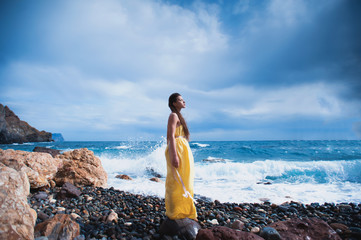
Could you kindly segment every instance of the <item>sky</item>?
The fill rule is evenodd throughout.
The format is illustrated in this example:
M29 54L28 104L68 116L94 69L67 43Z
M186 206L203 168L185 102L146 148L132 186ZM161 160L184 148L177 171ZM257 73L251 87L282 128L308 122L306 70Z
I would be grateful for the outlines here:
M66 141L159 140L164 139L169 114L168 97L172 92L179 92L186 101L186 109L181 110L191 131L191 140L205 141L224 140L344 140L361 139L361 13L361 1L355 0L232 0L196 0L192 1L170 0L57 0L51 1L1 0L0 5L0 103L8 106L22 119L38 129L62 134Z

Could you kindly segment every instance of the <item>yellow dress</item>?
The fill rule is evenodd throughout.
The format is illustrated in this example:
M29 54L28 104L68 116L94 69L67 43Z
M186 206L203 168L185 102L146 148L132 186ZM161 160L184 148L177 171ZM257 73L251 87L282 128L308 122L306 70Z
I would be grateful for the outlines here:
M175 169L172 165L171 160L169 156L169 143L166 149L165 154L167 162L167 166L166 189L165 198L166 216L172 220L186 218L195 219L197 218L197 214L194 202L193 201L193 192L194 170L194 161L192 153L188 142L184 136L183 128L182 124L176 128L175 135L176 149L177 155L179 159L179 167Z

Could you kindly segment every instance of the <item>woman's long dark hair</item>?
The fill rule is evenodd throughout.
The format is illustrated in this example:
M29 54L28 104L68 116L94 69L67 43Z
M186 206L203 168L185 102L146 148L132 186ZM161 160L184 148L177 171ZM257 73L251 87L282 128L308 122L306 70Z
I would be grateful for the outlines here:
M168 105L172 112L176 113L179 119L181 124L183 127L184 133L187 140L189 141L189 138L190 134L185 120L180 112L174 107L173 103L175 103L176 102L178 97L181 96L179 93L172 93L169 98Z

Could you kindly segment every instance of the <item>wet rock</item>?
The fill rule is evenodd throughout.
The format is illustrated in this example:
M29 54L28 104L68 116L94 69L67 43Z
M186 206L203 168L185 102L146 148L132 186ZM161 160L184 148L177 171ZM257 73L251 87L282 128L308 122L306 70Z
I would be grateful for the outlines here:
M157 172L152 168L147 167L146 169L148 174L152 175L153 177L160 178L163 176Z
M126 180L133 180L130 176L123 174L119 174L121 175L118 175L115 177L121 179Z
M151 181L158 182L162 183L160 182L163 182L160 178L156 177L154 177L149 180Z
M173 220L166 218L160 227L160 234L164 236L178 237L182 239L192 240L196 238L198 232L201 227L197 222L193 220L188 218Z
M260 235L262 237L266 240L280 240L282 239L279 233L274 228L268 227L266 227L261 230Z
M286 221L282 221L276 222L268 226L277 230L283 239L289 239L298 240L311 239L322 239L337 240L341 240L340 236L325 222L322 220L317 218L303 219L303 220L295 218L296 219L291 219Z
M36 212L32 209L30 207L27 201L27 195L29 194L30 186L28 178L24 172L19 172L0 163L0 234L0 239L33 239L34 227L37 216Z
M60 199L70 198L79 197L81 193L81 191L76 187L72 184L67 182L63 184L62 188L58 194L57 193L57 198Z
M80 229L79 224L72 220L70 216L65 214L57 214L52 218L45 221L36 225L35 227L34 234L35 237L39 237L44 236L49 238L50 239L62 239L66 240L68 239L70 240L76 238L80 233Z
M247 232L242 231L238 231L227 227L221 226L217 226L209 229L200 229L197 235L196 240L262 240L264 239L255 234Z
M76 186L84 186L105 187L107 184L107 174L104 169L99 158L95 156L93 152L85 148L81 149L77 149L72 151L66 152L58 156L63 160L64 166L58 170L54 179L57 185L63 185L66 181Z
M38 146L34 148L33 151L34 152L39 152L48 153L53 157L55 157L60 154L60 150L53 149L44 147L40 147Z

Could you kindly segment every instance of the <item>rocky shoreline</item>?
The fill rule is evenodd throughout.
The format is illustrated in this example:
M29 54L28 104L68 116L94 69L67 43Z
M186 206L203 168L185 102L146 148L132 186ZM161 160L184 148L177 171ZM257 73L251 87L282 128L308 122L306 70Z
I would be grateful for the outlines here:
M361 203L346 203L338 204L328 203L320 204L316 203L308 204L289 202L278 205L268 202L260 203L222 203L195 195L199 222L187 219L173 221L166 218L164 199L156 197L133 194L111 188L106 188L107 174L104 170L99 159L88 149L78 149L60 154L53 150L38 148L31 152L8 150L0 150L0 239L26 239L30 240L69 239L79 240L108 239L134 240L139 239L185 239L208 240L231 239L262 240L280 240L284 239L301 240L307 239L312 240L324 239L339 240L352 240L361 239ZM174 229L176 234L164 230Z
M95 187L79 187L79 196L60 198L61 187L57 187L31 193L28 197L29 204L38 213L37 224L58 214L68 214L80 225L80 234L76 239L161 239L160 227L165 218L165 209L164 200L156 197L133 194L109 188ZM205 229L209 229L215 226L225 226L252 233L259 234L261 230L270 224L298 219L302 220L316 218L329 224L342 239L361 239L361 204L349 203L336 204L330 203L320 204L316 203L304 204L293 202L278 205L267 202L261 204L257 203L221 203L217 201L212 202L197 199L198 223ZM177 236L169 239L179 239ZM113 218L108 217L113 214Z

